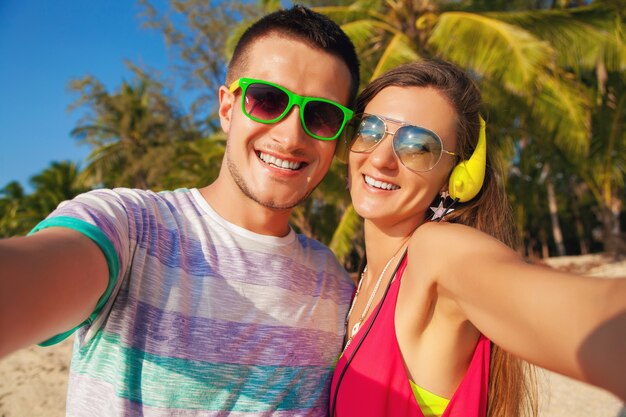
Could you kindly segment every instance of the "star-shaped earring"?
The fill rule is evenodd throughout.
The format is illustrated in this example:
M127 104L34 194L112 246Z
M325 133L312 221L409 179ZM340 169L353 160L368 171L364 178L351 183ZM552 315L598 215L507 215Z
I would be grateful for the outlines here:
M444 217L442 216L446 213L446 209L443 204L443 198L439 203L438 207L430 207L434 214L433 215L432 220L434 220Z
M443 191L439 194L441 198L437 207L429 207L433 212L433 216L431 220L441 219L447 214L455 210L452 208L448 208L444 207L444 202L449 196L449 191Z

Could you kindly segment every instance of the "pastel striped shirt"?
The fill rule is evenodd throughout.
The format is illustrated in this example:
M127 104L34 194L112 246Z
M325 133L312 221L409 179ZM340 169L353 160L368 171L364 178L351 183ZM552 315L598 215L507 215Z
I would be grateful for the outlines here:
M195 188L157 193L139 190L115 189L92 191L62 204L34 230L54 226L70 227L86 234L102 248L111 271L109 292L100 301L96 311L77 331L70 373L66 415L91 417L102 416L324 416L327 412L331 373L339 355L344 333L344 319L353 290L352 282L329 250L318 242L292 231L283 238L256 234L228 222L213 210ZM48 342L58 342L69 332Z

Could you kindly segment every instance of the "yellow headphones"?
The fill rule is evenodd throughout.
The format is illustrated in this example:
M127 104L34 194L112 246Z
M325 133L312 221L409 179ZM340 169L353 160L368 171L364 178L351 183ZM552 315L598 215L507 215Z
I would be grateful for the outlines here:
M473 153L468 160L460 162L453 170L449 179L449 194L451 198L456 199L460 202L467 202L476 196L479 192L483 184L486 170L486 124L483 118L479 116L480 120L480 131L477 145Z

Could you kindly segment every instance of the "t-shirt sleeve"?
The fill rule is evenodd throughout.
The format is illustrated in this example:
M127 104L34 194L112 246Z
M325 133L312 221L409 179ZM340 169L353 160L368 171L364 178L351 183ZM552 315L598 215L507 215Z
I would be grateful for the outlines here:
M106 289L99 299L93 311L86 320L74 328L53 337L41 343L40 346L47 346L55 344L67 338L78 328L84 326L88 326L87 339L91 338L101 326L108 314L128 269L133 246L135 241L134 236L134 224L128 215L127 202L123 195L113 190L95 190L78 196L72 200L61 203L48 217L37 225L29 234L35 233L40 230L51 227L65 227L78 231L96 243L105 257L109 272L109 279Z

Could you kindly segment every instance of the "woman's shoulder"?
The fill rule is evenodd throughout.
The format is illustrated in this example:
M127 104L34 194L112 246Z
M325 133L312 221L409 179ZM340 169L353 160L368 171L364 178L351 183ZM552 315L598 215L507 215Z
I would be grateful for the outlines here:
M494 237L473 227L457 223L439 222L428 222L416 229L409 241L409 253L420 253L421 257L433 260L441 259L447 263L453 260L463 262L476 261L486 256L493 259L499 255L508 256L515 254L513 250Z
M485 233L472 227L457 223L439 222L426 222L416 229L410 239L411 244L421 244L432 245L432 243L446 241L450 244L454 242L458 244L468 240L489 238L494 239Z

